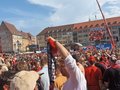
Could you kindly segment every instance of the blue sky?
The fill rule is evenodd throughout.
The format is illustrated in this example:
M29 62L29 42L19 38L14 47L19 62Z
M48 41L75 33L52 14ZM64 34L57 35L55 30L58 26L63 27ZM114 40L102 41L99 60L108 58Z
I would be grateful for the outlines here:
M37 35L40 31L47 27L56 26L60 25L76 23L88 21L90 17L91 20L95 20L95 14L97 17L97 19L101 19L102 18L96 3L95 0L0 0L1 1L0 6L0 22L5 21L6 21L15 25L17 29L21 30L25 32L29 32L33 34L33 35ZM120 0L99 0L101 6L103 11L104 11L105 17L110 18L108 17L113 17L120 16Z

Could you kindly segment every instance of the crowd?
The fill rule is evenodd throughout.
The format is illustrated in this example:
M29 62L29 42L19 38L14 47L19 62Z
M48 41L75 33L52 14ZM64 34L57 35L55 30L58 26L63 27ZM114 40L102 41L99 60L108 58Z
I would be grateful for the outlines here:
M55 76L54 82L51 84L50 82L48 68L48 58L47 53L43 53L37 54L36 53L30 54L6 54L1 53L0 56L0 90L120 90L120 49L108 50L110 49L104 50L80 50L82 49L75 51L67 50L64 46L51 37L48 37L48 43L51 39L54 43L53 44L55 45L57 50L57 54L54 55L56 61Z

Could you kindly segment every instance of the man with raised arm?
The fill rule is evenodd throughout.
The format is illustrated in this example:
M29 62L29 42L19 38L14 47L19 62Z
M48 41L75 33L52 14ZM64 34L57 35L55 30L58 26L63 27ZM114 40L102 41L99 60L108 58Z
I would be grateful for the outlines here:
M69 72L69 77L66 83L64 84L63 89L64 90L87 90L86 83L86 81L84 75L80 69L78 67L75 60L64 46L51 37L48 37L48 42L53 41L54 43L54 44L61 55L64 59L64 62L67 69L68 74Z

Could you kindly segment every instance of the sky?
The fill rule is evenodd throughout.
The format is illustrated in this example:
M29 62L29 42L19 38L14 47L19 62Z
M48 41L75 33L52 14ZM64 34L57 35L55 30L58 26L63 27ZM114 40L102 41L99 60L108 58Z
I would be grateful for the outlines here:
M99 9L97 5L96 0L0 0L0 24L3 20L4 21L8 22L16 26L17 29L21 31L28 32L34 35L34 36L40 33L44 28L49 27L57 26L62 25L77 23L84 22L88 21L89 19L91 20L102 19ZM98 0L100 3L102 9L106 18L115 17L116 17L120 16L120 0Z

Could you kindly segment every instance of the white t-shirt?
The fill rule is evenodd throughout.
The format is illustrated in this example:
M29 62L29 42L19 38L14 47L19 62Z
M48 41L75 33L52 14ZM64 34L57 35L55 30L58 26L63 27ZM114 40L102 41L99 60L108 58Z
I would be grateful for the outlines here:
M76 64L75 58L74 60L73 57L70 55L68 55L65 60L65 64L68 70L69 76L70 76L67 82L64 84L63 89L64 90L87 90L87 86L85 77L83 73L81 71Z

